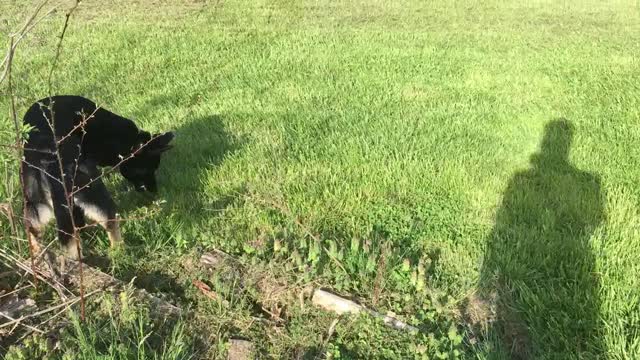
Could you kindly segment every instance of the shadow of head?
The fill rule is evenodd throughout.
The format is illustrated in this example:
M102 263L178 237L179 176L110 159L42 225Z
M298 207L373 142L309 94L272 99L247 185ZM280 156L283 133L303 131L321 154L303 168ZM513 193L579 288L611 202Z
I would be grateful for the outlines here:
M534 162L541 162L547 164L561 162L567 162L575 130L573 125L567 119L557 119L548 123L545 127L545 129L539 152L533 156Z
M227 197L212 193L207 180L211 173L217 171L224 160L241 148L244 141L225 130L223 119L217 115L211 115L190 120L184 125L176 130L176 138L173 149L167 152L158 172L158 176L162 198L167 201L164 207L166 211L177 217L186 225L199 223L199 218L203 216L206 205L212 203L218 204Z
M173 149L165 156L163 165L160 170L161 174L165 179L165 189L173 185L190 186L196 185L196 180L202 171L220 165L226 156L238 149L239 142L226 131L222 118L217 115L195 118L176 130L176 138Z
M162 193L167 202L168 207L180 212L184 211L189 212L200 211L203 200L207 198L206 180L208 172L215 171L217 167L221 165L224 159L236 151L241 147L241 141L226 130L222 118L217 115L196 118L188 121L185 125L177 129L173 149L166 154L158 172L158 176Z

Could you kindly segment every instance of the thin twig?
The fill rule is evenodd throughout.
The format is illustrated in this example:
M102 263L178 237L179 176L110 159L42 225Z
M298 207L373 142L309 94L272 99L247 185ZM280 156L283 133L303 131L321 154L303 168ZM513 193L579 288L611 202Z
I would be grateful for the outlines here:
M100 107L96 105L96 108L91 115L87 119L84 115L84 111L81 110L83 118L79 125L82 125L82 133L78 148L78 154L75 160L74 169L71 185L71 189L75 189L75 182L79 165L79 160L82 155L82 148L81 144L84 142L84 138L86 134L84 127L89 120L95 117L95 113L97 112ZM77 129L77 125L66 135L61 139L57 142L61 143Z
M39 12L44 6L48 1L49 0L44 0L38 5L36 7L33 12L30 16L25 22L25 23L21 29L17 32L13 34L10 35L12 36L19 34L24 33L29 26L29 25L35 18Z
M72 135L77 130L81 128L82 128L83 132L83 136L85 132L84 129L85 125L86 127L87 122L93 118L94 118L95 114L100 108L99 106L96 106L96 109L87 118L82 112L82 119L79 124L75 125L69 132L58 140L57 141L59 145Z
M73 195L67 187L65 179L64 168L62 158L59 149L59 144L55 139L55 116L51 99L53 91L53 76L57 66L60 56L63 42L68 26L70 17L80 4L80 0L75 0L74 5L69 9L65 15L65 21L61 32L59 38L56 49L56 53L50 69L48 80L48 87L50 96L49 100L51 117L49 124L51 128L54 139L55 150L62 183L72 227L74 230L74 235L72 238L75 242L79 262L82 260L80 241L76 228L75 221L73 214ZM80 282L79 286L80 294L81 318L84 322L85 316L84 289L83 271L81 266L79 273L80 278Z
M0 144L0 148L1 147L16 149L22 149L25 151L36 152L40 153L53 155L54 154L52 151L48 150L42 150L33 148L29 148L21 146L17 146L14 144Z
M12 324L21 325L31 330L39 333L42 334L45 332L41 330L27 324L22 323L23 317L16 319L2 312L0 312L0 316L2 316L10 321L10 322L6 324ZM16 326L15 325L9 333L13 332ZM0 328L4 327L3 324L1 326L0 324Z
M59 295L62 299L66 299L67 297L64 292L71 295L75 295L62 284L55 279L49 274L43 272L36 267L33 269L29 266L25 264L16 257L12 255L5 249L0 248L0 259L4 259L6 261L5 264L9 266L14 266L32 275L39 280L44 282L52 288L56 290Z
M26 21L22 28L16 32L9 35L10 40L11 44L4 58L0 63L0 67L6 65L0 78L0 84L4 81L8 73L10 67L8 63L9 63L9 57L13 56L18 44L25 36L28 33L39 23L45 18L54 12L58 8L55 6L51 9L46 14L36 21L34 23L34 20L40 11L49 0L44 0L37 6Z
M0 299L13 294L19 292L28 288L32 286L31 285L27 285L22 287L21 287L5 294L1 294L0 297Z
M62 157L60 153L60 144L54 139L53 144L55 148L55 154L57 162L60 180L65 198L66 205L70 220L73 233L70 237L75 243L79 262L82 260L80 241L75 223L75 218L73 215L74 199L68 188L65 179L64 167ZM49 100L49 109L51 116L49 119L44 112L44 108L41 104L41 110L50 127L52 132L52 136L55 136L55 117L54 104L50 95ZM79 273L80 279L79 288L80 292L81 320L84 321L85 317L84 291L83 270L81 266ZM60 49L69 16L67 12L67 21L65 21L65 26L58 45L58 50ZM49 80L50 82L53 70L51 71ZM62 228L57 231L63 232ZM49 84L51 87L51 82Z
M65 21L60 35L59 36L59 40L56 48L56 52L50 71L48 81L49 94L52 94L52 81L54 72L56 69L61 52L61 50L65 34L68 27L70 17L80 4L80 0L75 0L74 5L69 9L65 15Z
M61 184L62 184L62 180L56 177L45 170L45 169L35 165L23 159L22 162L23 162L28 166L39 171L40 171L49 178L56 181ZM55 151L54 153L51 154L55 154Z

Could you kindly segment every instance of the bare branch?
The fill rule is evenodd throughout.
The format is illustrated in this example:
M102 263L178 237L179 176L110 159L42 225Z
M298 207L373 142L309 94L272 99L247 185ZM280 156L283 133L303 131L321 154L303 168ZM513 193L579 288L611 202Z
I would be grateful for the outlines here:
M0 260L4 260L4 264L13 268L17 268L25 272L30 274L39 280L50 286L51 288L55 289L62 299L66 299L67 295L65 294L74 295L73 293L57 280L50 277L50 275L35 267L31 267L23 262L17 257L9 253L8 250L0 248Z
M13 96L12 74L11 74L13 55L13 51L10 51L8 55L7 67L8 89L10 96L11 113L14 125L15 134L16 138L16 145L20 145L22 141L20 137L20 124L18 120L15 103L15 100ZM10 47L13 48L13 37L10 40Z
M0 147L9 148L11 148L17 150L21 150L40 153L53 155L55 153L49 150L43 150L32 148L28 148L20 145L10 144L0 144Z
M79 160L82 155L82 149L81 145L84 141L84 138L86 134L86 130L84 128L89 120L95 117L95 113L97 112L100 107L96 105L96 109L93 112L87 119L82 109L82 116L83 118L80 125L82 125L82 134L78 151L78 154L75 160L73 177L72 178L71 188L74 189L75 187L75 180L77 175L77 171L79 166ZM78 126L75 126L66 136L62 138L59 142L60 143L65 140L67 136L71 136L72 133L76 130Z
M61 179L60 179L65 196L71 222L74 233L71 237L75 241L77 253L81 262L82 256L80 242L76 228L75 220L73 214L73 194L70 194L65 178L63 162L60 154L59 147L60 142L55 140L55 116L51 99L53 87L53 75L57 67L62 47L63 42L69 22L70 17L80 4L80 0L75 0L74 5L69 9L65 15L65 20L56 49L56 53L49 73L48 84L49 92L50 96L49 100L51 117L48 122L51 128L55 147L55 153L57 160ZM79 286L80 290L81 318L83 321L85 317L84 291L83 276L82 268L80 268L80 282ZM75 176L75 170L71 185L73 188L73 183ZM70 135L74 130L72 129Z
M9 51L7 63L7 73L8 86L11 108L11 116L13 120L14 126L16 132L15 137L16 135L15 146L22 146L22 142L20 130L20 124L18 121L17 113L15 103L15 99L13 95L12 70L13 50ZM29 250L31 261L31 268L35 274L34 248L34 244L29 241ZM26 200L24 193L22 190L23 200L23 214L26 218L27 213ZM20 166L20 180L21 184L24 184L24 172L22 166ZM17 150L19 160L23 157L23 149ZM13 49L13 37L10 40L10 48ZM37 283L37 278L34 277L34 281Z
M80 123L72 128L69 132L58 140L57 141L58 144L60 144L66 140L68 138L77 130L82 128L83 130L83 136L85 132L84 129L85 125L86 127L87 122L93 118L94 118L95 114L100 108L98 105L95 110L87 117L82 112L82 119Z
M41 171L48 177L58 182L58 183L62 183L62 180L57 178L48 172L44 169L33 164L23 159L22 161L28 166L34 169ZM27 218L26 216L25 214L25 218ZM52 153L55 154L55 153L56 152Z
M38 5L36 7L33 12L30 16L25 22L25 23L21 29L17 32L11 35L11 36L15 36L16 34L20 34L24 33L31 23L35 18L43 7L47 4L49 0L44 0Z
M52 83L53 75L57 67L57 65L61 52L62 45L66 31L68 27L70 17L80 4L80 0L75 0L74 5L69 9L65 15L65 21L61 32L56 50L56 54L53 61L50 71L48 80L49 94L52 94Z
M4 58L0 63L0 67L5 66L2 75L0 75L0 83L2 83L8 74L9 68L9 57L12 57L19 43L25 36L28 33L40 22L51 14L55 12L58 6L55 6L39 19L34 21L40 11L46 4L50 0L44 0L36 7L23 26L19 31L9 35L10 41L10 46Z

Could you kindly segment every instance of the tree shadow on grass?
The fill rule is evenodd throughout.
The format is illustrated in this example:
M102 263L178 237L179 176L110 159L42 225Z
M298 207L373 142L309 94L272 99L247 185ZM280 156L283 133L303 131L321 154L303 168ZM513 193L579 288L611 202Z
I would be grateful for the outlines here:
M497 214L495 226L489 239L480 281L480 295L494 306L494 321L489 333L496 341L496 346L513 359L561 357L571 354L596 358L603 354L599 316L600 302L598 297L600 285L595 273L595 262L590 243L591 234L605 218L601 181L598 175L577 169L568 160L573 131L573 125L563 118L548 123L540 151L532 157L530 169L515 174L507 187L501 207Z

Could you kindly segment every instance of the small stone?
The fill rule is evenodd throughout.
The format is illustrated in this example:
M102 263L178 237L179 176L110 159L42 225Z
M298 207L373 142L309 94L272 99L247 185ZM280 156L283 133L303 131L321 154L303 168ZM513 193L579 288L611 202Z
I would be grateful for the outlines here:
M254 347L252 342L247 340L237 339L230 339L229 341L228 360L248 360L254 358L253 349Z
M202 255L200 259L200 263L206 268L210 270L215 270L223 266L224 262L225 259L220 254L214 253L206 253Z

